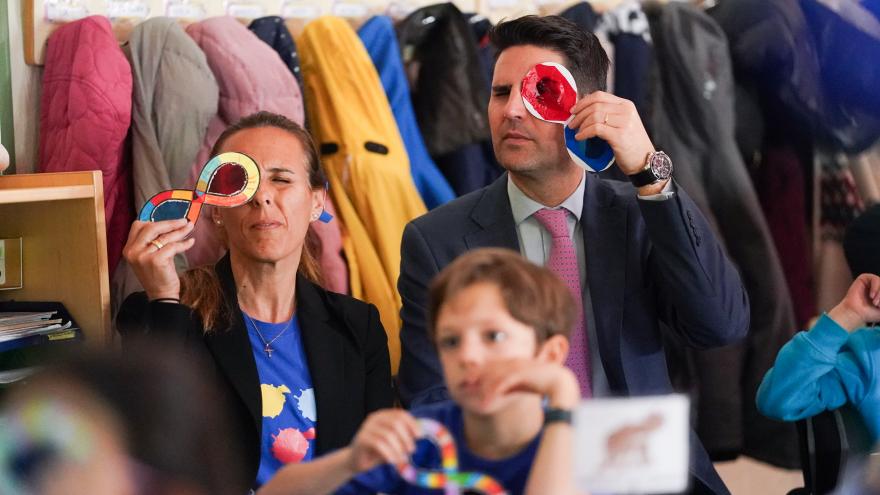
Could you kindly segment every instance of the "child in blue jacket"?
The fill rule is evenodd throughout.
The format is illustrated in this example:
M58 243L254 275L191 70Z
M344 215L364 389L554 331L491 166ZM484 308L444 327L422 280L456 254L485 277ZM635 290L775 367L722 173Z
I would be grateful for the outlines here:
M764 377L757 394L757 407L762 414L776 419L795 421L850 404L860 412L875 442L880 439L880 384L877 379L880 362L880 327L868 328L867 323L880 321L880 241L880 205L864 213L848 229L844 247L850 268L857 273L867 272L857 277L840 303L821 317L809 331L799 333L779 351L774 367Z

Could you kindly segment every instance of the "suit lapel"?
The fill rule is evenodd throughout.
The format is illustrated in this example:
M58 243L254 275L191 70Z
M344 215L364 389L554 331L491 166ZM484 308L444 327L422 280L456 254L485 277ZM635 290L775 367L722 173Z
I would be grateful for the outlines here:
M519 244L509 198L507 192L507 174L505 173L488 187L471 212L469 217L478 225L479 229L465 235L464 240L466 245L469 250L485 247L503 247L519 251Z
M333 426L346 424L350 411L346 410L345 383L345 356L338 331L329 324L329 319L324 300L316 287L302 276L297 276L297 314L302 336L302 340L315 393L317 420L316 453L321 454L327 452L327 446L344 444L348 439L337 439L338 432L346 432L348 428L338 428Z
M627 249L627 210L621 205L616 204L614 194L602 180L592 174L587 174L582 220L588 282L595 320L597 337L604 367L612 390L616 392L626 392L626 385L621 358L620 339L623 321Z
M238 306L236 290L228 254L216 264L215 268L223 290L225 300L231 310L231 328L216 331L206 338L206 344L221 369L250 412L258 432L261 432L262 422L260 383L255 360L241 311Z

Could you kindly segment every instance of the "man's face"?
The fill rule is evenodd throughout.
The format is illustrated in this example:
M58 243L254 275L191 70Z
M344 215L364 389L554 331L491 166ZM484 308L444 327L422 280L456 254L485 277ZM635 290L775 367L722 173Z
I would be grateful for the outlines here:
M504 50L497 59L492 84L492 91L488 108L488 114L493 144L497 159L504 168L513 173L523 173L540 172L561 166L570 160L564 144L563 129L560 125L542 121L529 114L523 103L520 93L520 84L526 73L534 66L542 62L554 62L564 65L566 62L561 54L556 51L531 45L519 45Z

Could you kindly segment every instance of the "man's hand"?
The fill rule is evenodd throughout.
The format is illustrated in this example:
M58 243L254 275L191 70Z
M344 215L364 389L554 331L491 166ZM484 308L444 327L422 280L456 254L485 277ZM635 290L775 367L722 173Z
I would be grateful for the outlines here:
M614 152L616 163L625 175L632 175L644 169L648 155L655 150L635 107L631 101L601 91L597 91L580 99L571 110L573 117L567 126L577 130L576 139L583 140L597 136L608 142ZM665 182L657 188L657 192L662 189Z

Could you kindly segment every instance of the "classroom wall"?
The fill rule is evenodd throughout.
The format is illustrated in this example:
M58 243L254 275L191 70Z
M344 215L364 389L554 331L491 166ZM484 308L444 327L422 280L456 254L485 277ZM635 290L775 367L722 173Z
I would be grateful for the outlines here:
M34 171L37 156L39 117L40 83L43 71L39 68L26 65L24 59L22 11L23 0L8 0L8 18L9 26L13 116L14 128L15 150L9 150L10 154L14 153L17 173L29 173Z

